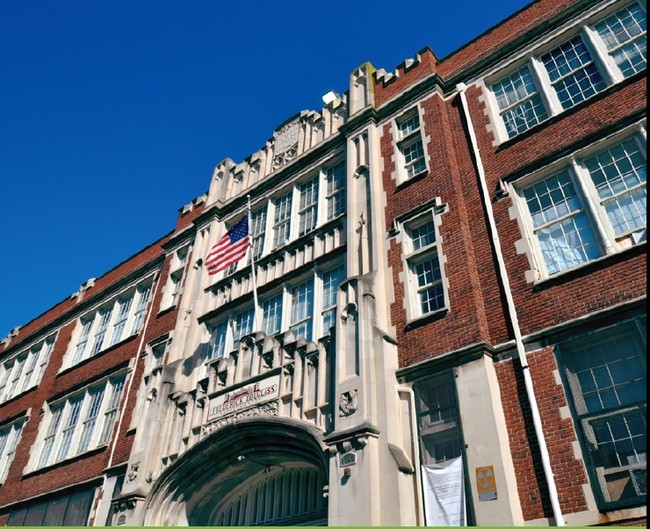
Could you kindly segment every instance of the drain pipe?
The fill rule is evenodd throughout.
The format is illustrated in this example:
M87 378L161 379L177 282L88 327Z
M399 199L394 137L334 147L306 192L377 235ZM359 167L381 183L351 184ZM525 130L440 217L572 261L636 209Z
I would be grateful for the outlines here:
M462 109L467 125L481 188L481 193L488 219L494 249L498 265L498 271L504 288L508 312L513 329L517 353L522 369L527 397L531 410L532 418L536 436L539 446L543 468L549 491L550 499L555 520L557 526L566 526L560 507L558 495L547 446L545 440L540 413L538 408L524 344L502 252L498 233L488 190L483 166L466 97L467 84L459 83L456 87L460 96Z

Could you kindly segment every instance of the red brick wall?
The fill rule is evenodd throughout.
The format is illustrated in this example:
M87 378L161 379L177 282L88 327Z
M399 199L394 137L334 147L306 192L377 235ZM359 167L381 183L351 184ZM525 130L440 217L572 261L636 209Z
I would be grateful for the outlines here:
M41 412L47 401L64 395L122 366L126 366L143 349L145 344L173 329L177 315L176 309L158 314L163 286L166 281L171 259L167 258L159 279L162 283L152 297L151 316L143 338L141 334L129 338L72 368L59 373L66 352L76 324L76 319L59 329L49 362L40 385L0 406L0 416L4 419L10 419L19 415L23 410L31 409L31 416L25 426L5 483L0 488L0 506L5 505L101 476L108 464L113 441L107 446L25 475L22 474L30 458L32 446L36 441L43 416ZM169 238L165 237L119 265L97 280L94 286L86 294L84 301L100 296L105 290L117 281L163 255L164 251L161 246ZM127 432L143 369L143 362L138 362L128 400L127 410L111 464L115 465L127 460L132 446L133 438ZM20 329L20 340L10 343L10 349L20 349L22 344L27 342L31 334L76 306L74 301L66 300ZM118 432L116 423L114 435Z

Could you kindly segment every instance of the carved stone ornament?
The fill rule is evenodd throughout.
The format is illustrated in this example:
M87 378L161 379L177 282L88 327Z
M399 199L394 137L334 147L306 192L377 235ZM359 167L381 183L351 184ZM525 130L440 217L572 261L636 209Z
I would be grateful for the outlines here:
M346 417L354 414L357 410L358 405L357 402L358 391L355 389L347 392L341 393L339 400L339 417Z
M206 437L215 431L242 418L265 416L278 416L278 401L272 401L259 406L247 409L226 417L216 420L208 424L202 426L201 439Z
M127 482L131 482L135 481L137 477L140 464L139 460L138 462L132 463L129 466L129 470L127 474Z
M282 127L281 129L275 132L274 137L275 141L274 150L276 155L283 153L298 143L299 129L299 123L297 119Z

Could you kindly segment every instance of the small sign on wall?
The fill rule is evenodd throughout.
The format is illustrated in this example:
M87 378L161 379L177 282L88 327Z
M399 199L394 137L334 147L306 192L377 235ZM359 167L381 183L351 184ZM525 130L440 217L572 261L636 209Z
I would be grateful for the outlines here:
M475 467L476 475L476 480L478 496L479 501L488 501L497 499L497 490L493 466Z
M355 465L357 461L355 452L348 452L341 455L339 460L339 464L340 468L344 468L349 467Z

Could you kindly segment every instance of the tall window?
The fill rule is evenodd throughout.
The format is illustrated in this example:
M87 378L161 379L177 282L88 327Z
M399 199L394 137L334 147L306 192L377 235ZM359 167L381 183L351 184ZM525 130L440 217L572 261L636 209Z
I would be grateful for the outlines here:
M551 276L590 261L610 252L625 248L643 239L646 226L646 163L644 146L640 136L633 136L591 154L586 154L561 170L520 190L520 194L526 206L532 233L539 249L542 275Z
M312 337L313 300L313 280L309 280L293 288L291 292L291 317L290 328L295 332L297 337L302 337L309 341Z
M0 403L4 402L16 396L21 394L35 386L39 383L45 370L51 352L54 345L55 337L51 336L43 340L11 357L0 364Z
M76 338L73 337L70 356L67 365L72 366L138 333L142 326L151 291L151 283L146 283L122 294L96 311L82 317L76 332Z
M346 177L346 168L345 161L341 161L326 169L326 191L327 213L327 219L330 220L344 213L346 205L345 185Z
M266 229L266 222L267 216L265 207L264 207L252 213L252 225L251 229L252 243L252 250L255 261L257 260L263 255Z
M234 335L234 348L237 348L241 339L245 336L252 333L254 331L253 327L254 319L254 308L249 308L237 313L234 318L233 337Z
M645 503L647 497L646 480L647 434L645 336L634 323L628 323L568 342L560 346L560 352L568 385L567 390L572 397L577 427L581 433L592 481L597 497L602 504L618 506Z
M118 303L119 308L118 310L116 319L113 325L113 331L111 341L111 345L112 345L120 341L123 335L127 323L128 317L133 301L134 293L132 293L127 296L119 300Z
M26 420L21 418L3 426L0 426L0 485L4 482L6 478L15 453L16 447L19 441L25 421Z
M289 241L290 235L291 211L292 194L289 193L275 200L275 206L273 232L274 236L273 241L273 247L276 248L284 244Z
M422 463L426 465L440 463L462 456L462 439L459 414L455 392L454 379L451 373L442 375L419 382L414 385L421 451Z
M639 4L634 3L611 16L595 26L598 33L603 40L609 54L612 58L624 77L628 77L633 74L646 68L646 13Z
M206 344L205 353L203 354L204 360L210 361L224 356L226 349L226 343L228 327L228 320L225 320L210 327L210 341Z
M299 236L302 236L311 231L316 227L317 219L318 187L318 178L313 178L299 186Z
M263 302L263 317L262 330L268 335L274 335L280 332L282 323L282 314L283 294L281 293L275 295Z
M325 335L329 334L331 328L335 326L336 307L337 301L337 291L338 287L345 278L344 267L342 264L332 269L324 271L321 276L322 284L322 304L321 313L322 323L321 334Z
M425 151L422 136L420 120L417 110L411 111L397 122L397 145L402 161L403 180L411 178L427 170Z
M436 234L433 211L429 211L403 224L405 237L404 246L409 290L411 319L421 317L437 311L446 307L445 292L439 254L439 249Z
M509 137L512 137L525 131L548 118L547 112L529 67L526 65L493 85L492 89L495 95L502 119Z
M117 415L117 409L122 392L125 376L121 375L90 386L58 402L51 404L44 420L39 452L35 456L33 469L41 468L75 456L104 445L109 441ZM105 398L105 394L109 394L110 398Z

